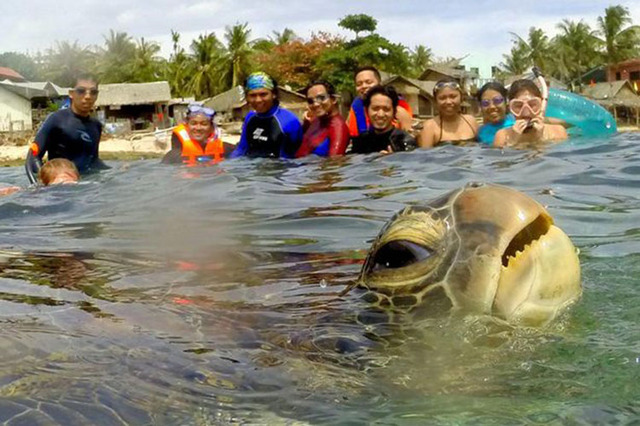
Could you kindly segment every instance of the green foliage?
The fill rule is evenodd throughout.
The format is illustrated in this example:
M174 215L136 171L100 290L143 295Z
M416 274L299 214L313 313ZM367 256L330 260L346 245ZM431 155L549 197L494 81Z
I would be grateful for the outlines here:
M134 82L134 73L135 69L134 65L136 58L136 45L131 36L124 32L118 32L110 30L109 36L105 36L105 47L100 50L99 59L97 65L98 73L101 83Z
M28 55L16 52L6 52L1 54L0 55L0 66L11 68L23 76L27 81L35 81L40 79L41 70L35 60L35 59Z
M372 33L376 31L377 25L377 20L369 15L363 14L350 14L341 19L338 24L341 27L355 32L357 37L359 37L359 33L366 31Z
M80 46L77 41L71 43L67 41L56 42L53 48L49 49L45 58L43 74L44 78L48 79L63 87L70 87L75 83L75 79L80 75L92 70L95 65L95 53L87 47Z
M339 45L325 53L319 62L319 66L324 69L324 77L333 83L338 90L353 89L353 72L362 65L371 65L389 73L404 74L409 70L410 64L406 48L400 44L395 44L376 34L360 37L348 42Z
M617 63L636 56L639 54L640 36L640 26L632 25L632 20L629 14L629 9L620 5L615 6L611 6L605 9L605 15L598 18L598 28L597 33L605 47L604 56L606 61L609 65Z
M431 49L423 45L417 45L414 50L410 51L409 54L410 71L411 77L417 78L424 72L426 68L433 64L434 58L433 53Z

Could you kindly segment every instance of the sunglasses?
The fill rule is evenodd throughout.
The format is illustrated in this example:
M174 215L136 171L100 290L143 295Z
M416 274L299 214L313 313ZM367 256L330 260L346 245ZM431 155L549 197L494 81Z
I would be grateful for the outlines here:
M533 115L536 115L540 113L542 108L542 99L534 97L532 98L526 98L512 99L509 103L509 108L512 113L517 116L521 114L525 108L528 108Z
M505 99L501 96L496 96L491 99L482 99L480 103L482 108L487 108L491 106L492 103L494 106L498 106L504 103Z
M309 105L313 105L317 103L321 103L320 104L326 101L330 98L330 96L326 94L322 94L312 98L310 97L306 99L306 100Z
M76 94L80 96L83 96L87 94L87 92L93 97L97 96L99 94L99 90L95 88L90 89L83 87L77 87L73 89Z
M210 118L214 117L216 113L214 109L206 107L199 105L189 105L188 108L188 115L193 115L202 114Z
M447 81L445 82L441 82L437 83L434 87L434 94L439 91L445 88L450 88L454 90L460 90L460 86L458 82L452 81Z

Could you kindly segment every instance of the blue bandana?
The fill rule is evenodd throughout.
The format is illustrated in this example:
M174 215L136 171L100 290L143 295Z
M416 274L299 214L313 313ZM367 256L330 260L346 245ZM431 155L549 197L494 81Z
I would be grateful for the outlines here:
M273 91L275 87L275 84L273 80L270 76L263 72L258 72L250 74L246 81L246 90L248 91L258 89L265 89Z

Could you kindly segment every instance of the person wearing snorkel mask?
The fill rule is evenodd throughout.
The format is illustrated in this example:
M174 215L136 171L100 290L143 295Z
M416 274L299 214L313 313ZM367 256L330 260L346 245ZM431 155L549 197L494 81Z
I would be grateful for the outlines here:
M171 150L162 158L162 163L168 163L172 164L181 163L192 166L198 164L211 164L218 163L234 149L233 145L222 142L214 122L215 110L193 103L188 106L186 122L177 126L173 131Z
M245 118L240 141L230 157L235 158L243 156L254 157L285 158L293 158L301 143L303 134L303 130L299 120L292 112L279 105L277 82L264 72L256 72L249 75L245 82L245 97L252 110Z
M516 119L515 123L509 128L502 129L497 132L495 138L493 145L499 147L517 145L517 144L547 141L558 141L567 139L568 135L566 130L562 125L556 124L545 124L544 119L543 101L541 92L537 85L531 80L516 80L511 86L509 90L509 109Z
M473 142L477 140L478 123L473 116L461 113L461 105L463 98L463 92L459 83L453 78L448 77L440 80L434 86L433 92L438 112L438 116L425 122L419 137L418 142L419 146L425 148L430 148L442 143L461 144L468 142Z

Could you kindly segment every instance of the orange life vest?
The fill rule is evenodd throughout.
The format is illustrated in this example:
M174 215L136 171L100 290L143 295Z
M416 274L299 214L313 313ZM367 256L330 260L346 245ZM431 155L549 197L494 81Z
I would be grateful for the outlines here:
M199 143L192 140L185 125L181 124L174 129L174 134L176 134L181 143L181 154L184 164L193 165L200 163L199 157L211 157L211 160L204 161L207 163L212 163L214 164L222 161L224 154L224 148L222 142L216 133L213 133L207 140L204 150Z

